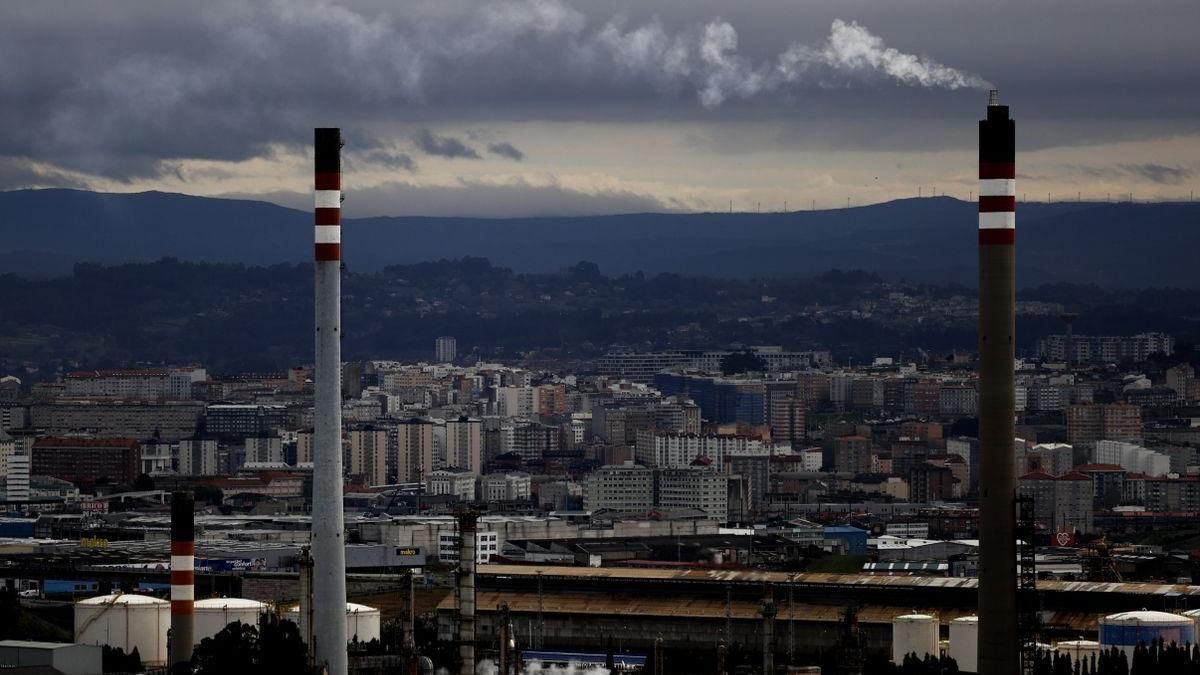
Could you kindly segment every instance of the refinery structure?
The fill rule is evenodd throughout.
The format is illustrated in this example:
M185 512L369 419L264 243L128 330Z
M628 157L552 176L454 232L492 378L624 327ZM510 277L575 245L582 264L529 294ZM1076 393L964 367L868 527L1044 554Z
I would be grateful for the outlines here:
M21 612L72 612L70 643L0 640L0 666L38 664L83 674L114 653L137 654L144 668L187 670L203 662L227 626L295 626L311 673L630 673L799 675L919 672L1040 673L1054 659L1077 671L1144 657L1146 645L1194 645L1200 613L1200 569L1189 556L1152 543L1117 544L1106 537L1186 524L1200 509L1200 436L1158 409L1156 426L1142 420L1160 392L1173 407L1200 404L1195 372L1181 366L1118 379L1072 360L1074 313L1062 311L1068 336L1040 349L1067 359L1033 365L1017 358L1015 123L994 90L978 127L978 351L910 364L881 357L868 366L840 368L828 351L757 347L610 353L587 375L560 377L497 364L464 365L464 340L438 336L432 363L346 362L342 353L342 133L319 127L314 134L314 362L310 368L213 384L198 366L75 373L24 403L5 396L0 442L8 514L0 520L0 589ZM94 432L106 424L96 409L111 404L129 419L126 397L153 395L147 440ZM1146 360L1171 349L1167 337L1142 331L1125 351ZM74 408L51 414L55 394ZM207 403L189 397L218 390Z

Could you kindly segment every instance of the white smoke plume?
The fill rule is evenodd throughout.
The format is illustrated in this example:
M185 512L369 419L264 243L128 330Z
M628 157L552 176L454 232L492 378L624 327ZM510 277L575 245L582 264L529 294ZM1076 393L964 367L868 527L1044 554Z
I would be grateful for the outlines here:
M648 84L665 94L693 94L705 108L714 108L731 99L746 99L806 85L841 86L885 80L916 87L953 89L989 87L983 78L922 56L898 51L856 22L836 19L824 41L816 44L793 43L774 58L759 62L739 52L739 33L731 23L719 18L671 33L657 18L631 27L623 17L612 18L597 28L589 28L587 17L563 0L497 0L481 3L465 13L403 22L387 15L368 17L326 0L295 2L277 0L258 9L230 12L245 23L272 27L255 34L256 52L270 52L271 42L295 39L298 32L325 41L344 68L347 82L363 81L369 94L386 98L389 83L400 97L415 101L426 100L429 90L442 91L465 68L485 72L496 67L495 77L518 89L532 84L569 88L583 83Z
M87 12L71 10L71 3L38 3L38 12L16 13L0 22L0 44L15 54L37 53L46 46L39 36L46 22L40 5L51 7L58 27L73 36L71 48L55 52L53 59L0 59L0 74L9 105L0 106L0 122L14 131L0 139L0 157L36 158L54 168L119 179L163 173L175 159L244 160L268 155L276 145L308 144L314 121L338 120L362 141L395 120L441 119L444 112L499 111L499 115L601 110L611 104L631 102L630 108L657 100L695 101L708 110L735 100L802 97L806 89L891 83L913 88L987 88L980 77L917 54L904 53L854 21L834 21L823 39L781 45L782 52L745 53L737 28L719 17L675 29L654 18L637 23L620 16L596 22L566 0L425 1L397 10L391 4L356 0L211 0L197 16L173 14L172 3L152 3L162 12L129 13L128 21L87 21Z
M847 23L839 19L833 22L829 39L819 55L822 62L838 70L850 73L866 71L880 72L902 83L927 87L982 89L992 86L979 76L949 67L930 59L900 52L896 49L884 46L882 39L872 34L865 28L854 22Z
M595 35L594 42L623 74L641 76L663 89L677 90L686 85L693 88L702 105L711 109L731 98L748 98L782 90L791 85L810 83L819 85L844 84L881 77L909 86L949 89L985 89L992 86L980 76L950 67L928 58L903 52L885 45L882 39L855 22L833 21L828 38L820 45L793 43L771 63L756 63L738 53L738 33L730 23L717 19L690 33L668 35L657 20L625 31L615 22L609 22Z

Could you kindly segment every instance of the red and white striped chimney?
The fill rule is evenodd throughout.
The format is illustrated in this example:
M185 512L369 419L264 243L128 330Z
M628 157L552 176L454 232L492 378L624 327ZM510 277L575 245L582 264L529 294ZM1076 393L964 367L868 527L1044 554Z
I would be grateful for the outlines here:
M171 520L170 596L171 600L171 639L170 662L172 666L191 661L194 642L194 552L194 499L190 493L175 492L172 499Z
M1008 116L1008 106L1000 106L997 93L994 89L989 95L988 118L980 123L979 196L979 245L1015 245L1015 142L1014 125Z
M978 675L1012 675L1020 670L1016 595L1017 591L1015 512L1016 481L1013 451L1015 402L1014 356L1015 350L1015 124L994 90L990 96L985 119L979 122L979 169L980 189L978 223L979 297L979 360L978 399L980 455L978 610L979 618Z
M344 615L346 600L343 482L341 436L341 258L341 136L339 128L316 128L314 138L315 199L315 265L314 289L315 331L313 489L312 516L313 597L313 651L316 663L331 675L346 675L348 671L347 635Z
M315 262L341 261L341 233L340 218L341 204L340 129L316 129L315 174Z

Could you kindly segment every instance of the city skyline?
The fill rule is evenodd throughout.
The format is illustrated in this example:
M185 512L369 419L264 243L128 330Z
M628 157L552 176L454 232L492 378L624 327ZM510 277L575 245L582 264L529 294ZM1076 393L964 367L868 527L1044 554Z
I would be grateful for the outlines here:
M68 0L6 9L0 24L0 124L0 236L0 581L0 666L63 672L541 675L1027 674L1136 675L1200 670L1200 283L1195 276L1200 91L1190 88L1200 7L1174 0L1129 7L1115 0L985 3L757 0L296 0L90 3Z

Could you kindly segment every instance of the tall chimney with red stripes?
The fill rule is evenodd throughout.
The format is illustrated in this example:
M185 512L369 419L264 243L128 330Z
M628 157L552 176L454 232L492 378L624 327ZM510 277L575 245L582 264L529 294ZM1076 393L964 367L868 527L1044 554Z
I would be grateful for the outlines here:
M990 93L986 119L979 121L979 403L980 474L979 519L980 541L978 600L979 617L978 666L979 675L1016 675L1020 667L1020 659L1016 604L1017 584L1015 526L1014 416L1015 256L1015 122L1009 118L1009 108L999 104L996 90Z
M346 605L341 420L341 315L340 304L341 238L340 217L341 195L340 128L316 128L315 133L315 310L316 344L314 423L314 465L312 514L313 600L313 651L317 665L325 664L329 675L347 675L348 661L345 610Z
M194 499L190 493L176 492L172 495L171 518L170 596L171 600L171 636L170 663L173 669L177 664L185 664L191 661L194 642L194 531Z

